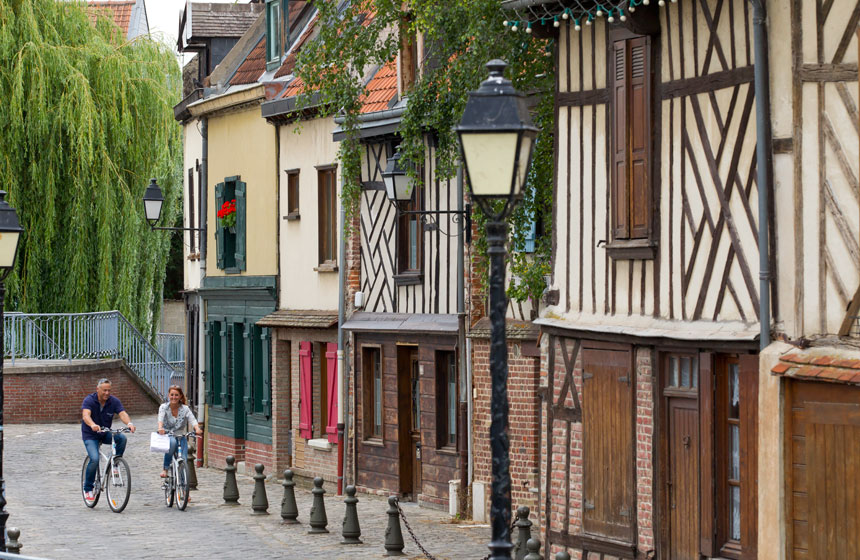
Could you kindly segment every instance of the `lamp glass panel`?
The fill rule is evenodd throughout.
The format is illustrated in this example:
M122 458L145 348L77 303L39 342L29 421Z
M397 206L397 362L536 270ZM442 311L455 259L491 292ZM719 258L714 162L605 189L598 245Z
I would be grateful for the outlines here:
M400 175L396 175L394 178L396 193L396 199L399 201L407 201L411 199L413 190L414 180L405 173Z
M530 136L524 134L520 146L520 153L518 161L517 178L515 189L515 194L519 195L523 190L527 176L529 161L533 140Z
M20 235L20 232L0 232L0 269L8 269L13 266L15 259L15 255Z
M469 177L472 192L475 196L506 197L510 195L513 177L517 140L517 132L481 133L471 133L463 132L460 137Z
M162 200L144 200L146 219L149 221L156 221L159 219L163 202Z
M387 197L392 201L396 200L395 194L394 181L395 181L393 176L385 174L383 174L383 181L385 188Z

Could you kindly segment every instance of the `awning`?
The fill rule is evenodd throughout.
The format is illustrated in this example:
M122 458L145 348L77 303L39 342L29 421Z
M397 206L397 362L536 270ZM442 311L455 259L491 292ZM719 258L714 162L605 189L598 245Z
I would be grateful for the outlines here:
M506 339L529 340L535 340L539 337L540 331L539 327L532 322L512 319L508 318L506 321ZM488 317L484 317L475 323L469 331L468 335L470 338L489 339L491 336L491 323Z
M337 325L338 317L338 311L304 310L279 310L265 316L256 323L259 326L281 328L319 328L326 329Z
M357 312L343 325L343 329L358 332L413 332L436 333L458 333L458 316L451 314L412 314Z
M860 385L860 351L826 346L828 347L815 347L802 350L791 351L781 356L779 362L771 370L771 374L779 376L807 380Z

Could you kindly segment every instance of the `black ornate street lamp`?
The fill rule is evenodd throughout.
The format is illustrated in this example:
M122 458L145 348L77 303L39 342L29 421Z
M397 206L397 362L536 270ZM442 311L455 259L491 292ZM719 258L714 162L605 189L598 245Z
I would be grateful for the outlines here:
M451 214L454 222L463 224L464 239L466 244L471 244L471 204L466 204L463 210L400 210L400 203L410 202L414 196L415 188L417 181L414 177L409 175L407 167L400 161L401 155L398 149L387 161L386 169L382 173L383 181L388 199L396 205L398 214L403 215L419 215L424 223L426 218L434 219L438 224L438 215Z
M145 213L145 217L152 230L183 231L205 231L205 228L181 227L156 227L155 225L160 219L164 198L160 187L153 177L144 194L143 199Z
M16 211L5 200L6 192L0 189L0 341L4 341L0 349L0 551L6 552L6 523L9 515L6 511L5 481L2 474L3 458L3 409L4 403L3 380L3 360L5 353L5 339L3 305L5 297L5 279L14 268L18 246L23 229L20 225Z
M516 91L503 74L507 64L500 60L492 60L487 65L490 75L477 91L471 92L460 124L457 128L460 140L462 158L472 196L488 218L487 234L490 275L489 289L491 333L490 363L491 381L491 415L490 438L492 456L491 519L492 539L489 544L490 560L510 559L512 547L510 531L511 509L511 489L508 426L509 403L507 389L508 368L505 323L507 300L505 289L505 245L508 229L505 220L521 198L538 130L532 123L524 95Z

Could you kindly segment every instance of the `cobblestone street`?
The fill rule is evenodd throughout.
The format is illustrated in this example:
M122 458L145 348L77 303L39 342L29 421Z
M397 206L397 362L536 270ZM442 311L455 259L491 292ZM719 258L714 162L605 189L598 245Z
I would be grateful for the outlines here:
M58 560L99 557L129 559L184 558L263 559L382 558L387 505L383 498L359 494L358 510L364 544L348 546L339 544L344 505L332 486L327 488L326 505L330 534L309 536L307 523L312 499L308 488L297 488L300 525L282 525L279 513L283 487L274 479L267 484L270 516L252 516L250 508L254 479L239 476L240 507L222 506L224 472L216 469L197 469L199 490L193 492L186 512L165 506L159 476L163 456L149 452L149 434L155 427L155 419L133 418L139 430L131 435L125 455L132 472L132 496L123 514L111 513L104 496L92 511L84 506L80 486L81 467L85 454L78 424L9 425L5 427L4 471L7 487L9 525L21 529L22 554ZM404 503L403 510L425 547L439 559L459 560L480 559L488 553L489 527L455 525L445 513ZM403 525L406 558L423 558Z

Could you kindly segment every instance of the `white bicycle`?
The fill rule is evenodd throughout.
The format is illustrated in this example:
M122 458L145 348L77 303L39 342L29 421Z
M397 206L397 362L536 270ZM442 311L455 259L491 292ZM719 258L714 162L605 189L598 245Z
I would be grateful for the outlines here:
M129 500L131 489L131 478L130 469L124 458L116 455L116 448L115 439L111 436L111 452L109 456L102 452L99 445L99 467L96 472L93 489L94 498L91 503L87 501L84 487L86 472L90 462L89 455L85 458L82 469L81 478L81 488L84 501L87 507L92 508L97 504L102 490L106 491L110 509L114 512L119 513L123 511ZM99 432L112 434L123 433L130 433L130 429L126 427L117 429L102 428ZM101 478L104 472L104 479Z
M164 492L165 502L168 507L172 507L175 502L179 511L184 511L187 507L189 495L188 475L188 471L186 463L183 459L180 451L179 438L186 438L186 449L187 447L187 438L194 438L198 437L190 432L182 435L177 435L172 432L166 432L167 435L177 438L177 445L171 459L171 464L168 470L168 474L162 485Z

